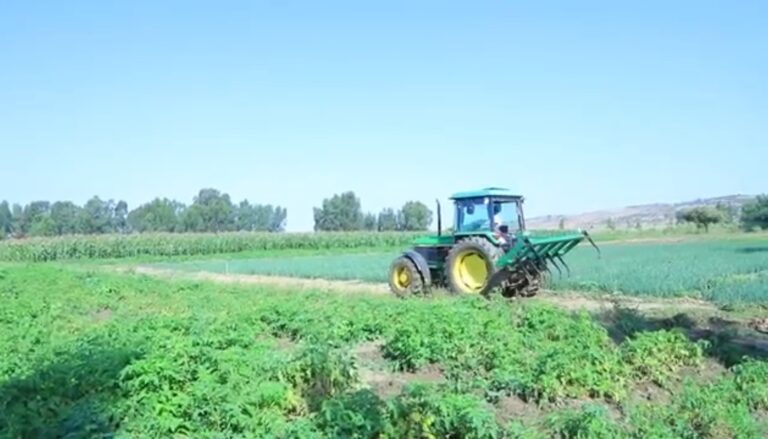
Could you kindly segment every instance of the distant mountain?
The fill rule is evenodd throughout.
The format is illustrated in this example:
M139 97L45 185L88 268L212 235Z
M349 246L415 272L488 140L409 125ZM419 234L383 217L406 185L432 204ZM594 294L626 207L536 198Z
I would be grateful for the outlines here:
M701 206L715 206L719 204L724 205L738 212L744 204L754 200L755 196L747 195L730 195L668 204L662 203L628 206L622 208L601 210L571 215L549 215L529 218L525 219L529 229L558 229L562 219L565 228L570 229L578 228L585 229L601 229L608 228L611 223L616 229L636 227L638 223L645 227L661 227L675 224L676 213L681 210Z

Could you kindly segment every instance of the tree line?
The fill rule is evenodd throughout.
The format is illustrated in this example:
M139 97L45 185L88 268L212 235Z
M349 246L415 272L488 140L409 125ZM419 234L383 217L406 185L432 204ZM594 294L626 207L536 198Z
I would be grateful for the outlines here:
M30 236L56 236L72 234L142 233L147 232L224 232L229 231L284 232L287 220L287 209L280 206L253 204L246 199L234 204L229 195L213 188L204 188L199 191L190 205L171 199L158 197L131 210L125 201L105 200L95 196L81 206L69 201L35 201L23 206L19 204L10 205L7 201L0 202L0 239L8 237L20 238ZM432 222L432 211L419 201L408 201L398 210L387 208L376 214L362 212L359 198L353 192L349 191L324 199L321 206L314 208L314 230L319 231L408 231L427 230Z
M145 232L204 232L247 231L284 232L288 210L279 206L252 204L246 199L234 205L229 195L212 188L204 188L199 191L190 205L166 198L156 198L129 211L126 201L103 200L96 195L80 206L70 201L34 201L24 206L17 204L10 206L7 201L0 202L0 237L53 236L72 234L95 234Z
M385 208L377 214L370 212L363 212L360 200L353 191L347 191L323 200L321 206L314 208L314 231L416 231L427 230L433 221L433 213L425 204L419 201L408 201L398 210L391 208Z
M740 211L734 207L719 203L714 206L700 206L687 209L677 212L676 216L677 222L685 222L694 224L700 229L708 231L710 226L716 224L738 224L744 231L763 230L768 230L768 195L758 195L755 200L744 205Z

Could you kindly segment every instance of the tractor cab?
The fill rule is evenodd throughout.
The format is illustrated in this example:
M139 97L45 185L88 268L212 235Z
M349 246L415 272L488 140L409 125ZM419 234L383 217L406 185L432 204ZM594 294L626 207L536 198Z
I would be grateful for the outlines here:
M491 234L497 238L508 238L503 240L508 241L510 236L515 236L525 231L525 224L522 206L523 196L513 194L509 190L501 188L486 188L479 191L457 193L451 196L455 206L454 221L454 234L460 236L482 234Z

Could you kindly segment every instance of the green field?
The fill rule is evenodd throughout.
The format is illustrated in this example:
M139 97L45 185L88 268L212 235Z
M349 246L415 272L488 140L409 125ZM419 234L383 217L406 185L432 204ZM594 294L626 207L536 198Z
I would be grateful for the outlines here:
M625 316L605 326L585 313L573 314L534 302L513 303L472 297L399 300L389 296L353 296L185 281L165 281L138 275L109 274L71 265L5 265L0 271L0 437L166 437L389 438L414 437L493 438L760 438L768 432L768 363L734 349L724 337L695 342L679 329L657 330L640 316Z
M698 240L668 243L661 242L645 243L617 243L602 246L602 257L598 258L593 249L581 246L565 257L571 269L571 275L560 278L555 270L551 287L556 290L568 290L662 297L677 297L682 296L702 298L720 303L768 303L768 239L763 236L749 239ZM390 251L365 254L350 254L239 259L228 259L158 263L159 267L190 271L204 271L224 273L260 274L377 282L386 282L389 265L398 252Z

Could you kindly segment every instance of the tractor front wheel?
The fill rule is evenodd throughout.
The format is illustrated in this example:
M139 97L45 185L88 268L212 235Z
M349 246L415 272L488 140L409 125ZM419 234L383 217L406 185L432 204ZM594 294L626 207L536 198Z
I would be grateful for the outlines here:
M481 237L471 237L458 242L451 248L446 259L446 277L451 291L460 294L486 294L488 282L496 270L495 265L496 261L500 255L500 250L489 241Z
M424 286L424 282L414 262L406 256L400 256L393 261L390 267L389 284L390 290L399 297L403 297L409 295L422 293Z

